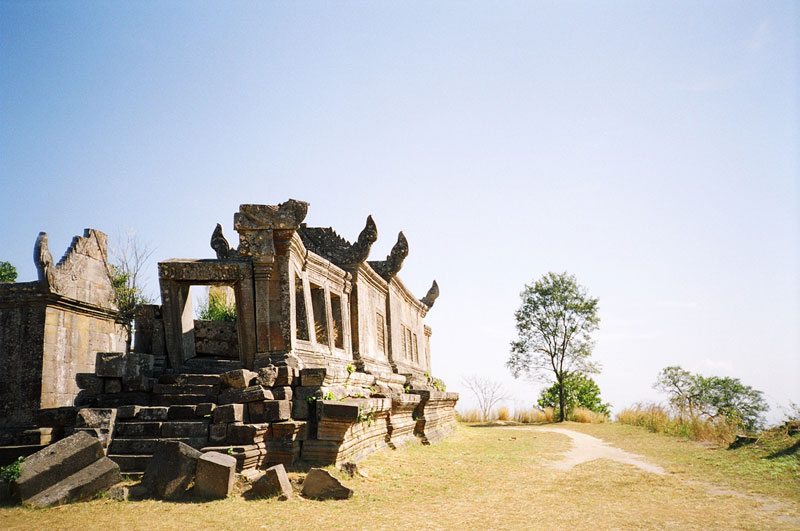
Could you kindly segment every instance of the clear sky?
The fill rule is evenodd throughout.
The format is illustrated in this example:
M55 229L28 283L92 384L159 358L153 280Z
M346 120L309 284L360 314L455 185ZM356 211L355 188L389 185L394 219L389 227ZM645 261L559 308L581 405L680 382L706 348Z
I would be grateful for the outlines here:
M372 213L381 233L370 258L381 259L403 229L411 250L399 277L421 298L435 277L442 293L431 313L433 372L471 404L460 378L473 372L506 382L514 405L531 406L542 384L514 381L505 368L521 288L548 271L570 271L601 303L595 358L605 367L596 380L615 410L638 401L664 399L651 387L661 367L677 364L702 373L736 377L765 392L777 421L790 400L800 403L800 63L800 9L795 2L232 2L81 2L3 2L0 9L0 257L16 265L22 281L36 278L31 254L38 231L47 231L56 259L86 226L114 235L129 228L156 249L148 270L150 292L157 293L156 261L168 258L212 257L208 239L218 221L233 242L232 216L240 203L276 204L292 197L310 202L309 225L332 226L352 241Z

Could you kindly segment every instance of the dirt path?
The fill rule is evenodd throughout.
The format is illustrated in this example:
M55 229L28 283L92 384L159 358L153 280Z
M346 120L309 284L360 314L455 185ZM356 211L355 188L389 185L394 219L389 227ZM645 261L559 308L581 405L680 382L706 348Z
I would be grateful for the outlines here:
M566 429L549 427L537 427L533 430L558 433L570 437L573 443L572 447L564 454L565 459L549 462L550 467L562 470L569 470L577 465L599 459L607 459L626 464L630 464L648 472L661 475L667 474L662 467L647 461L641 456L627 452L612 446L602 440L592 436Z

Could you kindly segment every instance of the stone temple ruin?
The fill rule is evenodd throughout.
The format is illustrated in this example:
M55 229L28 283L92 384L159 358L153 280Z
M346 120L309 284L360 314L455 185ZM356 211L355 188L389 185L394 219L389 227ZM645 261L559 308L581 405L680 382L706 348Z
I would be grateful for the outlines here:
M46 233L39 234L34 253L39 278L36 282L0 284L0 362L5 369L0 379L0 465L71 434L85 430L100 439L106 455L125 473L143 473L159 443L178 440L203 452L217 451L235 456L238 471L298 462L334 464L357 460L383 447L395 448L411 441L433 443L453 431L456 394L445 392L442 382L430 376L430 329L423 321L440 292L435 281L425 297L417 299L397 277L409 248L402 232L386 260L368 261L370 249L379 234L371 216L354 244L327 228L309 227L303 223L309 204L290 199L279 205L241 205L233 220L240 241L234 249L218 224L210 241L215 259L169 259L158 264L161 304L141 307L136 318L133 352L125 355L125 336L115 319L104 234L90 229L76 239L57 265L48 250ZM233 290L236 322L199 321L194 318L190 286L225 286Z

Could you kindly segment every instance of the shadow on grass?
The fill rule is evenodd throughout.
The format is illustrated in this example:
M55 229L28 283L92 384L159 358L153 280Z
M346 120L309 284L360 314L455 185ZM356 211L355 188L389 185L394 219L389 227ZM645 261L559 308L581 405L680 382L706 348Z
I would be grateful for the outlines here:
M800 438L795 443L788 447L781 450L775 452L767 456L766 455L766 459L774 459L782 457L796 454L800 448Z
M465 423L465 426L471 428L494 428L498 427L521 426L538 426L558 424L560 423L522 423L511 421L501 421L499 422L477 423Z

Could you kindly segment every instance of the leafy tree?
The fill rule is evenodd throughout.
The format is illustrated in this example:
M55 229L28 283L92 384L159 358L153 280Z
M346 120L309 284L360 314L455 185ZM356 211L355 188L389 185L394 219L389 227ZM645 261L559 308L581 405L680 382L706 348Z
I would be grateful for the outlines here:
M585 375L577 373L573 373L565 378L565 384L564 393L567 411L571 411L576 407L582 407L609 417L611 404L602 402L599 387L593 379ZM541 408L548 407L557 408L559 404L560 385L556 383L542 391L537 403Z
M558 390L560 420L565 419L567 406L564 383L567 377L574 373L589 374L598 372L597 366L589 360L593 346L591 335L599 326L598 299L589 297L585 289L577 283L575 277L566 273L557 274L549 272L531 286L527 284L521 294L522 304L515 314L518 339L511 342L511 353L507 365L515 378L520 376L537 377L552 374L559 385Z
M8 262L4 261L0 261L0 282L15 282L17 278L17 271L14 265Z
M763 413L769 409L762 392L743 384L736 378L711 376L707 377L687 371L678 366L669 366L660 372L654 388L668 394L670 403L682 416L687 414L691 418L701 417L710 420L723 418L752 432L764 426Z
M148 245L140 241L133 232L129 230L124 239L117 237L118 242L111 250L113 263L109 264L108 275L113 287L112 301L117 308L116 321L122 325L126 332L126 353L130 353L133 333L133 324L137 308L143 304L148 304L152 301L144 292L144 286L139 275L152 252Z
M475 397L478 403L478 407L481 412L483 421L487 421L493 408L500 402L509 398L508 394L503 388L501 383L488 378L472 375L467 377L463 378L463 382Z
M208 297L205 301L201 303L198 309L198 313L199 319L203 320L232 322L236 322L236 308L234 303L229 303L226 298L224 293L216 291L210 290Z

